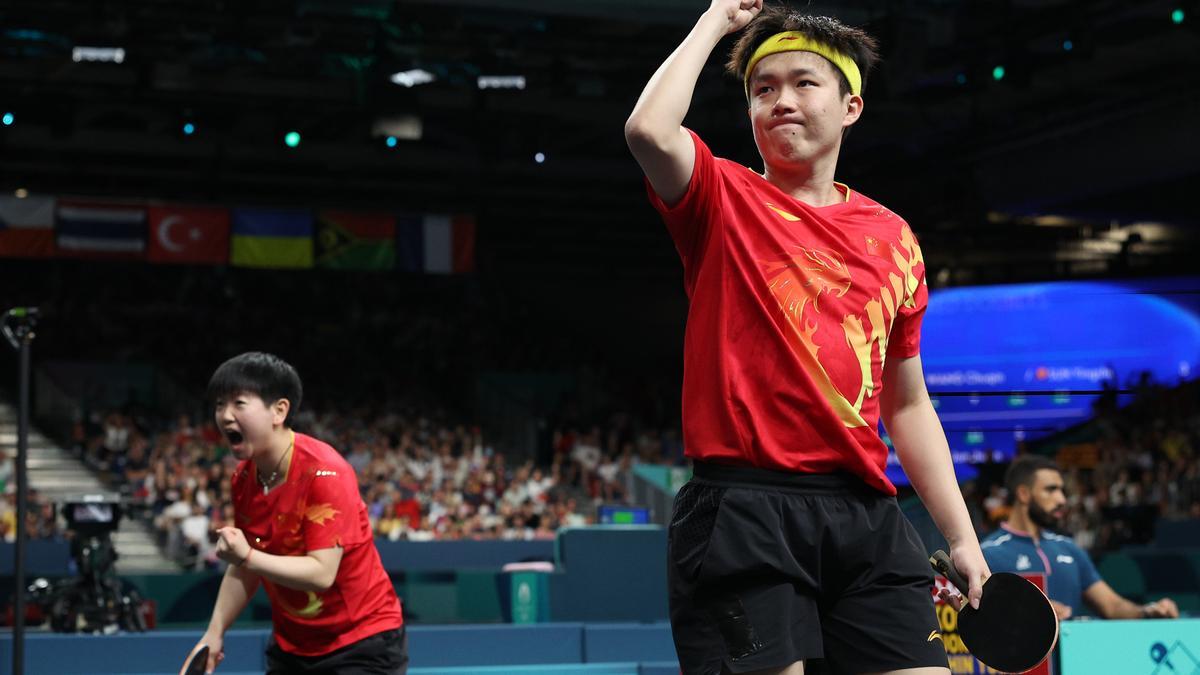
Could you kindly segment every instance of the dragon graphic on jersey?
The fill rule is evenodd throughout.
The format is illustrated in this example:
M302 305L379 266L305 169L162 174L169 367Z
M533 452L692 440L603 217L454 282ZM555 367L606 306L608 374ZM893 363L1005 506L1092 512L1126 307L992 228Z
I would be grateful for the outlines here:
M864 243L867 254L893 262L896 270L888 272L888 285L882 286L860 311L846 314L840 318L841 329L860 366L861 376L859 389L851 396L839 390L820 361L821 346L816 339L822 296L844 297L852 287L852 276L843 258L837 253L798 246L782 259L763 262L768 285L792 331L788 335L795 354L800 358L824 397L846 426L851 428L868 426L860 414L864 401L879 389L872 367L874 348L878 345L881 368L887 352L888 337L894 317L901 307L915 308L914 296L919 284L913 269L924 261L912 231L905 225L900 232L899 246L888 244L886 250L876 237L866 236ZM787 221L800 219L772 205L767 205Z

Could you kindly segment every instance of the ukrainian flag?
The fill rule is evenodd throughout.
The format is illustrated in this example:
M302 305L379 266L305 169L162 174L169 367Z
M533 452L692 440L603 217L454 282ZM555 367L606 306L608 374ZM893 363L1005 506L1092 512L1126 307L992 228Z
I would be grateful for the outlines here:
M313 267L313 216L309 210L283 209L260 209L247 208L232 210L231 265L242 267L281 269L305 269Z

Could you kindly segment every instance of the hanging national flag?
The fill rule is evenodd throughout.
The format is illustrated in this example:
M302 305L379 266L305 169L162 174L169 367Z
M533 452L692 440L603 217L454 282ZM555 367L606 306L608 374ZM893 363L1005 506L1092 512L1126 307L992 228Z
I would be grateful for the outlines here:
M475 227L474 217L467 215L401 215L397 221L397 267L405 271L439 274L468 273L474 271Z
M38 196L21 198L13 196L0 197L0 257L50 257L55 254L54 237L54 213L56 202L55 198Z
M232 210L232 231L231 262L234 266L285 269L304 269L313 267L313 220L311 211L291 209L254 209L246 208Z
M56 211L56 237L59 256L70 257L124 259L137 259L143 257L146 247L146 211L143 205L113 203L70 201L59 201Z
M316 250L317 266L334 269L389 270L395 266L395 238L396 226L395 217L386 213L363 213L340 211L321 211L317 217Z
M162 263L200 264L223 265L229 262L230 214L228 208L173 205L157 205L148 208L149 230L148 258L151 262Z

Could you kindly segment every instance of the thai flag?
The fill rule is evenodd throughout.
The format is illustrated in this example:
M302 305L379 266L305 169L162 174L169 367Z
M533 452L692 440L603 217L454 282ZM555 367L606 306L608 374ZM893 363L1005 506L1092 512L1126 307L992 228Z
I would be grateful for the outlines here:
M144 258L146 247L146 208L142 205L130 204L60 201L56 213L57 245L60 256L71 257L134 259Z

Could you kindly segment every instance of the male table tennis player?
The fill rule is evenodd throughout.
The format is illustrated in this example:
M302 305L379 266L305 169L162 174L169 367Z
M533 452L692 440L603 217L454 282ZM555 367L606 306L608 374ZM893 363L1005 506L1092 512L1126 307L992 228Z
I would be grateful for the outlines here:
M920 326L927 299L922 253L910 228L897 214L833 178L843 137L864 111L863 84L878 55L873 37L830 18L810 16L755 0L714 0L682 43L650 79L625 126L627 143L646 176L650 200L663 217L683 263L685 289L690 301L684 348L683 421L686 454L694 460L695 476L677 495L669 535L670 609L674 641L684 674L771 673L835 672L932 674L949 672L930 592L933 574L918 536L901 514L885 471L887 449L876 431L881 415L912 483L950 544L952 560L971 584L967 595L976 606L988 571L954 476L947 443L924 386L919 349ZM762 173L714 156L699 136L682 126L701 69L722 36L740 31L728 68L744 84L747 112L764 166Z

